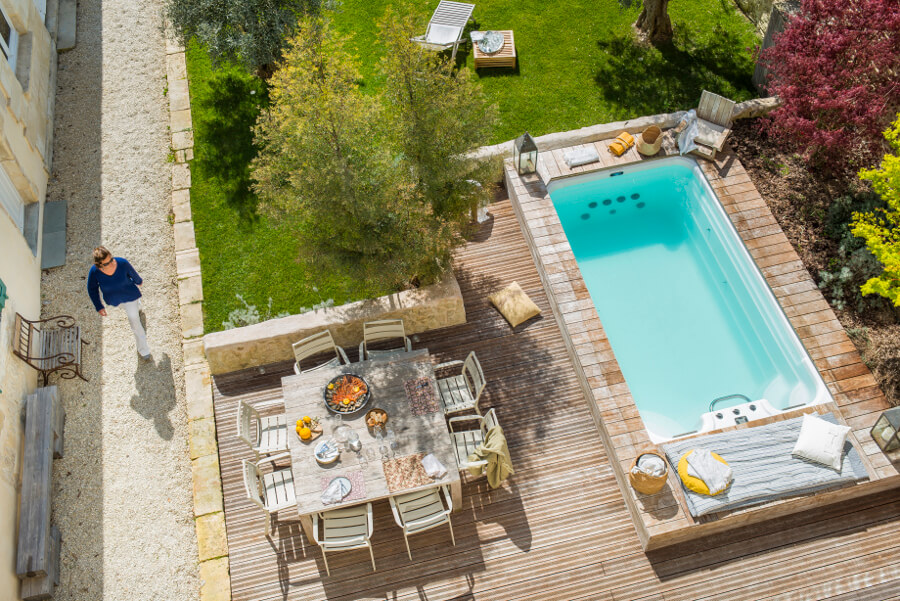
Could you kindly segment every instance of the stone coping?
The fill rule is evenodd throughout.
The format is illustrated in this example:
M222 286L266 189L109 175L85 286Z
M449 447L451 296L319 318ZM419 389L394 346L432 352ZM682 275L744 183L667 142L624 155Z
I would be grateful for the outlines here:
M649 496L635 492L626 481L632 460L643 450L654 449L595 309L543 179L535 173L519 177L510 160L505 164L505 179L510 198L548 294L549 299L596 422L645 551L674 544L817 506L900 486L900 454L884 455L870 437L869 430L888 402L769 209L735 155L726 149L715 161L698 163L829 389L834 401L828 405L852 430L852 435L870 474L870 481L836 490L696 519L688 513L677 477L673 475L661 493ZM632 152L613 158L602 143L594 143L602 162L570 169L562 161L562 149L542 153L539 159L553 179L649 159ZM739 427L753 427L764 422L756 421Z
M465 308L460 288L453 273L449 272L441 282L422 288L289 316L243 327L207 334L203 340L207 360L213 375L293 359L292 344L308 336L326 329L330 330L337 345L347 348L354 348L363 340L363 323L381 319L402 318L407 335L464 323L466 319Z
M641 132L651 125L656 125L662 129L674 128L688 111L675 111L677 112L645 116L622 121L592 125L580 129L537 136L534 140L540 152L556 150L615 138L622 130L634 134ZM731 115L733 120L763 116L780 105L780 101L774 97L747 100L736 104ZM482 147L471 156L478 158L485 158L497 157L512 158L514 139L494 145Z
M183 340L182 344L185 367L185 394L189 424L189 450L192 468L194 513L198 550L201 601L231 601L231 586L222 487L212 400L211 378L198 336L203 334L202 299L203 295L199 256L194 233L190 203L191 174L188 162L193 159L193 138L189 91L184 50L168 33L166 44L166 64L170 122L171 146L175 161L172 167L172 211L176 256L176 269Z

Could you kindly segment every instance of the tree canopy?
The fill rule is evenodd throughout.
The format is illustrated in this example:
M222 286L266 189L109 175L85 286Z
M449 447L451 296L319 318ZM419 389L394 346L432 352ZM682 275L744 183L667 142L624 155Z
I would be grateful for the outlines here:
M774 45L762 53L761 58L770 70L769 92L782 100L782 106L773 112L768 123L770 133L787 146L801 153L811 164L837 172L852 171L871 165L887 150L881 135L900 108L900 3L896 0L802 0L798 13L791 18L785 30L776 37Z
M166 0L166 12L177 36L184 43L194 37L206 47L213 61L232 60L242 63L250 70L266 75L279 58L286 39L295 33L299 18L306 12L313 11L319 7L321 0Z
M263 210L295 224L304 256L323 268L344 270L373 284L399 289L415 279L424 284L434 281L449 267L452 250L462 242L461 234L472 206L490 195L490 169L464 156L485 141L493 124L494 111L466 75L455 73L444 59L424 51L409 41L410 22L389 15L380 27L388 52L382 68L386 83L382 92L371 94L362 88L358 60L349 50L348 39L334 32L326 20L310 17L301 22L300 33L289 42L284 57L270 83L270 108L260 117L255 133L260 152L252 167Z

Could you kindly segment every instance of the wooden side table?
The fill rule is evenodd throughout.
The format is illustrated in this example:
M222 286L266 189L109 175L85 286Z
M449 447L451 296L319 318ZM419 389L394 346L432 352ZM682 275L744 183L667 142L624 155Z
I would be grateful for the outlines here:
M473 51L475 68L494 68L498 67L515 68L517 59L513 31L511 30L496 30L504 35L504 45L499 51L493 54L485 54L480 51L477 44L473 43Z

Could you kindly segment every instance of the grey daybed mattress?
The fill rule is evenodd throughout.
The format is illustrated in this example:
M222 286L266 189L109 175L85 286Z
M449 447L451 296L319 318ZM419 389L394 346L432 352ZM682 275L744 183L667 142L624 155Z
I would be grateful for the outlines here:
M827 466L791 456L791 452L798 438L803 418L799 417L765 425L678 441L663 445L663 449L676 475L678 462L686 452L696 448L705 448L720 455L733 470L733 481L726 491L715 496L699 494L682 487L691 514L696 517L770 501L790 496L806 494L837 485L867 478L868 474L857 451L848 440L845 444L841 473ZM838 422L830 412L819 417L833 423Z

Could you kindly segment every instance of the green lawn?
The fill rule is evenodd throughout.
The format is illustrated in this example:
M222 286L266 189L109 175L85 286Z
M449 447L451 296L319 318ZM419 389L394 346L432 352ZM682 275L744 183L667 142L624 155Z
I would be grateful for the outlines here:
M469 29L513 29L518 57L518 69L481 69L476 73L488 97L499 105L501 122L490 143L512 139L526 130L535 135L568 130L605 122L695 107L704 88L739 101L756 96L750 81L754 65L749 50L758 43L752 24L736 10L730 0L689 0L669 3L669 13L676 33L675 44L666 50L634 45L630 27L639 14L640 3L629 0L549 0L525 3L505 0L472 0L476 5ZM337 28L353 38L360 55L366 57L363 74L368 85L379 86L374 72L382 49L376 42L377 23L391 0L343 0L342 9L334 18ZM458 53L458 61L471 70L474 66L469 44ZM438 1L416 3L425 24Z
M489 99L500 106L500 123L488 144L512 139L526 130L536 135L696 106L703 88L740 101L755 96L750 81L753 65L749 50L758 42L752 25L726 0L698 0L670 3L669 11L676 33L675 43L667 48L635 45L630 29L640 10L631 0L553 0L525 5L507 0L478 0L470 29L514 29L519 65L517 69L482 69L476 74ZM213 70L203 49L191 44L187 52L194 125L195 159L192 163L192 210L202 263L207 331L218 331L231 310L239 306L236 293L262 309L272 297L273 312L295 312L331 297L338 304L387 292L363 289L334 274L312 273L296 259L299 242L288 224L277 225L256 213L256 198L247 191L250 180L247 166L253 155L251 128L261 105L266 102L264 84L233 66ZM390 0L344 0L334 19L337 29L352 36L363 63L364 85L375 91L381 84L375 72L382 49L376 42L377 23ZM472 70L474 61L467 46L458 53L458 63ZM425 23L437 2L417 3Z
M192 43L186 53L190 85L196 158L191 163L191 205L197 243L201 259L204 291L205 327L208 332L220 330L230 311L243 306L235 295L240 294L263 313L271 297L273 314L283 311L293 313L332 297L336 304L381 295L384 291L361 288L334 274L313 273L297 260L298 240L288 224L276 224L255 211L256 198L247 190L250 184L248 164L253 156L252 131L261 103L265 103L265 88L260 82L236 67L223 67L214 72L204 50Z

